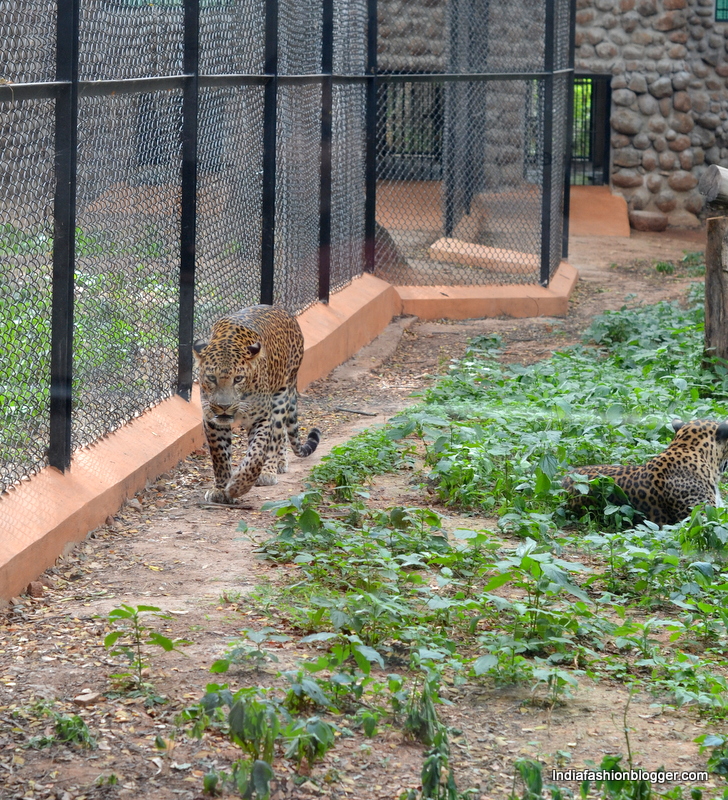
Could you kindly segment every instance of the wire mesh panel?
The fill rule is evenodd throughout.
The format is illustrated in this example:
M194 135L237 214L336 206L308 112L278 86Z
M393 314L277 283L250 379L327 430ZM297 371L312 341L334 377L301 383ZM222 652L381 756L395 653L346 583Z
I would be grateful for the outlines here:
M73 386L74 394L72 438L74 447L89 444L171 394L176 386L179 261L179 237L181 93L177 91L141 92L108 96L79 95ZM126 79L181 74L182 3L121 0L112 4L95 0L81 3L79 43L79 77L84 80Z
M215 319L236 310L259 302L260 280L261 194L263 89L259 86L201 88L199 98L198 133L197 222L195 324L196 336L205 337ZM227 2L208 0L200 8L200 73L204 75L261 74L263 70L263 47L264 5L258 0L242 0Z
M568 67L570 8L567 0L529 0L515 4L501 0L404 0L383 0L380 5L377 158L377 230L376 273L399 284L475 284L539 282L559 265L549 239L561 241L566 107L563 91L551 93L551 71ZM552 107L552 99L559 99L559 109Z
M364 114L365 98L364 87L357 85L335 85L333 89L332 190L331 292L335 292L347 285L353 278L363 273L364 206Z
M332 130L332 193L331 272L330 287L332 292L338 291L363 272L364 207L365 155L365 86L361 84L334 84L333 89ZM366 4L357 0L338 0L334 4L334 36L333 73L344 75L364 75L366 59Z
M51 81L55 76L56 50L56 23L53 5L46 0L5 0L0 11L0 76L4 81L21 83Z
M319 201L321 150L321 83L280 83L278 89L274 300L292 312L299 312L318 300ZM286 0L278 5L278 68L280 76L321 74L322 0Z
M280 85L278 95L278 138L276 196L275 261L275 301L293 313L305 309L318 299L317 280L318 274L321 86L314 84L300 86Z
M79 79L94 80L149 77L165 75L176 75L182 73L182 40L183 6L182 0L128 0L80 0Z
M564 199L564 178L568 165L568 131L565 124L556 124L553 131L552 160L552 167L554 178L551 189L550 248L549 277L553 277L561 261ZM567 113L571 83L568 74L563 74L553 78L553 114L555 120L565 120L569 117Z
M263 108L262 88L252 87L205 89L200 91L196 270L195 329L199 337L207 336L212 323L219 317L236 310L259 302L260 278L261 201L262 181L260 166L262 159L261 131Z
M47 461L49 419L52 250L53 233L52 210L54 184L53 171L53 100L0 103L0 140L5 144L0 149L0 351L0 491L43 466Z
M78 191L76 242L76 279L74 341L74 399L73 438L75 446L87 444L125 422L173 392L176 385L179 264L179 198L181 102L179 92L129 94L113 97L82 98L79 105Z

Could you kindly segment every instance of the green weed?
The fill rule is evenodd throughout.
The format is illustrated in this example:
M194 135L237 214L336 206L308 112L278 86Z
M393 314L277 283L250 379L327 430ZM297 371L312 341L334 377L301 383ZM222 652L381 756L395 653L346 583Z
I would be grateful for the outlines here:
M104 637L104 645L112 655L122 655L128 660L130 669L110 676L120 686L147 693L149 701L157 702L162 700L151 693L151 684L144 681L144 671L150 667L149 648L159 648L165 652L178 651L179 646L190 643L181 639L173 640L163 635L146 624L144 618L150 616L160 619L170 619L170 616L161 611L158 607L142 605L135 606L123 605L113 610L108 615L109 624L117 628Z

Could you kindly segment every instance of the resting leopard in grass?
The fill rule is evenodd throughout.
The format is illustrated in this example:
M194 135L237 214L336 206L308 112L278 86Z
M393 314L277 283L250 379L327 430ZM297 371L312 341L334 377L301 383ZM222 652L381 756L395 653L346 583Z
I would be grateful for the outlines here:
M586 466L573 469L573 473L586 476L590 480L601 475L613 478L615 484L623 490L632 506L647 519L660 525L676 523L687 517L697 504L704 503L719 507L723 506L719 491L720 476L728 464L728 423L703 420L684 423L678 420L672 423L677 434L664 452L648 460L644 465ZM576 492L573 475L566 475L561 485L571 493L569 505L578 514L589 506L589 497Z
M306 458L315 451L320 440L320 431L315 428L310 431L305 443L300 442L297 415L297 375L304 353L303 335L296 319L281 308L265 305L256 305L222 318L214 324L209 342L198 341L192 346L199 372L204 429L211 455L216 487L206 493L206 501L230 505L254 485L272 485L277 483L277 474L288 470L285 442L286 434L295 455ZM241 425L248 433L247 453L237 469L233 470L231 459L232 427Z

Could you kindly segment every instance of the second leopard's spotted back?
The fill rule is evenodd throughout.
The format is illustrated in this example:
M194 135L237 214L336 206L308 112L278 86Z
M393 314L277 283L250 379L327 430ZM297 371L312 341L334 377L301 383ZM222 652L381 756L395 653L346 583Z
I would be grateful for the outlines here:
M664 452L652 458L643 465L593 465L575 468L571 471L591 479L601 475L609 477L623 490L632 506L646 518L658 524L673 524L687 517L695 506L700 503L723 506L718 489L720 475L728 461L728 423L705 420L697 420L685 423L678 421L672 422L677 435ZM566 475L561 484L571 492L570 506L578 513L589 505L589 497L577 493L572 475Z

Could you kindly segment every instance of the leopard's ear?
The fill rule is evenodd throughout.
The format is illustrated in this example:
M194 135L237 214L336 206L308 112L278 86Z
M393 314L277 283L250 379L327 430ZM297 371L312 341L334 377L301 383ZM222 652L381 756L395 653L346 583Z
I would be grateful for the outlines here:
M671 424L675 432L679 431L684 425L685 424L682 420L676 419L674 419Z
M204 355L204 351L209 343L202 340L198 340L193 343L193 356L198 367L202 360Z
M262 348L262 344L259 342L255 342L255 343L247 347L248 352L251 358L255 358L260 352Z
M728 422L723 422L718 425L716 432L716 438L718 442L724 442L728 440Z

